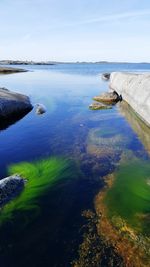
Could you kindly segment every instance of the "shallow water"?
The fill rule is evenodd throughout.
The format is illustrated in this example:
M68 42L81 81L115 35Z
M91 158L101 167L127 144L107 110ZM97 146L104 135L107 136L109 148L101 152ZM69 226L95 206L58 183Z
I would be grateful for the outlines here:
M106 71L124 70L137 71L148 71L150 68L149 64L60 64L52 66L25 66L30 72L1 76L1 86L16 91L29 95L33 104L40 103L46 105L47 111L43 116L37 116L34 109L23 118L4 130L0 131L0 177L2 178L14 172L20 172L28 181L24 193L1 211L0 228L0 254L1 266L58 266L71 266L71 262L78 257L78 248L83 239L81 229L86 222L81 213L88 209L94 210L94 196L103 188L104 182L102 177L114 171L124 151L131 151L140 162L143 169L149 158L145 144L141 142L139 135L121 113L118 107L114 107L112 110L92 111L88 109L93 96L108 89L108 83L101 80L100 73ZM56 158L53 172L49 170L50 163ZM55 178L52 184L51 177ZM39 183L35 180L39 178Z
M145 161L134 159L131 160L125 163L120 166L118 171L116 174L116 178L113 185L108 192L105 200L106 204L109 208L109 215L112 219L113 216L119 216L127 222L131 226L141 233L147 234L149 237L150 231L150 223L149 219L150 209L150 183L149 185L150 177L150 161Z

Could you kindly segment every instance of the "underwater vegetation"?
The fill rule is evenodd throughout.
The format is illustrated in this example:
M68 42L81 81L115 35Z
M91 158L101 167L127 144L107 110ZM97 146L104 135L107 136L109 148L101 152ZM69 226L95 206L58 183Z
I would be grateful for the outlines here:
M149 236L150 230L150 184L149 180L150 168L149 161L138 158L127 152L127 154L121 158L120 163L116 171L110 174L105 177L106 186L103 191L98 193L95 199L95 207L97 216L101 216L97 224L97 228L99 235L106 239L110 245L114 247L123 260L124 266L131 266L131 262L133 267L148 267L150 260L150 240Z
M21 194L16 198L5 206L0 212L0 224L7 220L13 219L14 215L18 212L24 212L28 211L33 210L33 214L38 212L38 202L39 198L61 180L70 178L71 177L70 173L71 169L68 160L60 158L53 158L49 158L43 159L33 162L23 162L9 166L8 169L8 174L11 175L15 173L26 179L27 181L25 185L25 188Z
M106 205L108 212L108 216L111 218L116 217L120 217L127 222L127 224L134 228L135 230L144 234L150 234L150 219L149 221L150 215L150 166L149 162L144 160L134 159L133 161L121 164L118 170L115 174L115 179L112 185L108 190L105 197L104 202Z
M123 150L125 150L130 144L130 138L129 136L125 136L120 127L119 131L118 129L115 125L112 127L106 123L105 124L98 128L97 127L90 130L87 139L87 152L92 155L103 158L104 159L109 159L109 160L111 164L115 164L119 159Z
M118 267L124 267L123 260L118 254L116 250L101 236L98 233L97 228L97 224L99 220L98 215L97 217L96 213L91 210L87 210L83 211L82 216L86 218L86 222L87 221L82 230L83 231L83 238L82 242L79 247L78 254L78 258L73 261L71 266L74 267L102 267L106 266L113 267L113 266Z
M125 136L124 135L124 134L120 132L118 134L118 132L115 128L107 126L108 127L100 128L95 128L90 131L88 139L88 143L91 145L93 145L107 148L107 147L111 148L120 149L126 146L129 142L129 138Z

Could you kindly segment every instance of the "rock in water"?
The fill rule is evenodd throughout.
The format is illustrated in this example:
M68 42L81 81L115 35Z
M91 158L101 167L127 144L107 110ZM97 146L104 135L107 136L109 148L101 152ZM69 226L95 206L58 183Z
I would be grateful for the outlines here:
M8 89L4 87L0 87L0 90L4 90L9 91Z
M36 107L36 114L41 115L46 112L46 107L42 104L37 104Z
M116 91L118 94L122 96L122 99L126 101L134 110L143 121L150 127L150 73L136 73L118 72L114 72L111 74L110 81L110 85L109 85L111 89Z
M101 76L103 80L108 81L110 78L110 73L103 73Z
M9 74L14 73L27 72L27 70L18 68L7 67L3 66L5 67L1 66L0 67L0 74Z
M119 95L115 92L106 92L104 93L99 96L97 96L93 97L93 100L100 102L106 103L108 104L112 104L118 102L120 99Z
M110 109L113 108L109 105L110 106L106 105L102 104L104 103L99 103L93 102L95 103L90 104L89 108L92 110L99 110L106 109Z
M27 113L32 110L32 105L31 105L29 97L21 94L10 91L5 88L0 88L0 119L8 119L11 117L22 114Z
M0 207L1 207L8 202L14 197L19 194L24 187L25 181L25 180L18 175L13 175L8 177L7 177L1 180L0 181Z

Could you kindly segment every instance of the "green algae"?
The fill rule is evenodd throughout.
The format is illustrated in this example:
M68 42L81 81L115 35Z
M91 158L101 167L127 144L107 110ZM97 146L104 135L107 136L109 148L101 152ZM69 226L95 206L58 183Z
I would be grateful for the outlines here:
M19 212L33 211L33 213L37 213L39 208L38 207L38 202L39 198L59 182L63 180L71 177L70 168L68 160L60 158L48 158L32 162L23 162L9 166L8 169L8 173L11 175L15 173L21 176L26 179L25 187L23 191L19 196L9 203L1 210L0 215L0 224L8 220L13 219L14 215Z
M104 200L108 211L108 215L110 219L115 217L120 217L127 222L128 226L129 225L139 232L146 234L150 234L150 174L150 166L149 162L143 160L135 159L132 161L127 163L121 164L121 165L115 175L115 179L112 186L108 190Z

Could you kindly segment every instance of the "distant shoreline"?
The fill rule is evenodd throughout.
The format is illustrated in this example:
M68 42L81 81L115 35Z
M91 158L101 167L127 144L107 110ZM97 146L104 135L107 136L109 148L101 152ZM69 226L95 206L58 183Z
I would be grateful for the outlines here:
M16 60L0 60L0 65L48 65L65 64L150 64L150 62L118 62L104 61L90 62L80 61L72 62L68 62L46 61L32 61Z
M13 60L1 60L0 63L0 65L54 65L57 64L52 62L46 61L48 62L44 61L39 62L33 61L27 61Z

